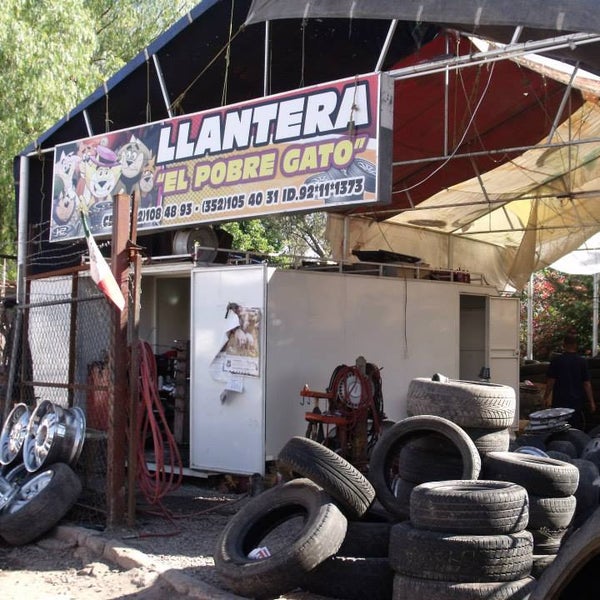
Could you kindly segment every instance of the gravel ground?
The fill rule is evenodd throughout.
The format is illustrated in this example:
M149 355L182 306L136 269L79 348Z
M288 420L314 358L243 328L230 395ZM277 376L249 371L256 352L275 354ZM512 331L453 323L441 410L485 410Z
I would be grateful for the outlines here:
M135 528L124 527L100 533L104 537L109 538L141 552L152 561L160 564L164 568L179 571L187 576L221 590L228 591L219 579L214 566L213 554L217 539L228 519L247 503L250 499L247 494L237 494L218 490L201 480L186 481L182 486L163 498L164 511L138 501ZM280 597L289 600L330 600L325 597L298 590Z
M163 507L160 511L139 501L135 527L104 529L79 506L75 507L59 525L37 541L23 546L11 546L0 539L0 599L5 600L21 600L27 597L33 600L88 600L93 597L102 600L131 599L156 600L194 598L201 600L234 600L239 597L224 588L217 575L212 557L217 538L230 517L251 499L245 494L223 492L197 483L186 483L163 499ZM328 600L321 596L298 589L279 598L288 600ZM294 524L287 521L285 535L279 537L283 543L294 530ZM267 541L276 552L277 539Z

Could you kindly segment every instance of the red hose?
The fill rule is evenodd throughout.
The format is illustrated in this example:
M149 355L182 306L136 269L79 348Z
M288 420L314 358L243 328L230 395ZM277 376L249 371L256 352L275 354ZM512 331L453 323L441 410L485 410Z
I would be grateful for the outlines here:
M180 487L183 479L183 466L180 453L175 439L168 425L163 405L158 392L156 359L150 345L146 342L140 341L139 346L140 367L139 372L140 386L137 421L139 436L137 440L137 481L140 489L149 504L159 504L164 496ZM149 470L145 449L147 440L150 435L153 443L152 453L155 459L155 470Z

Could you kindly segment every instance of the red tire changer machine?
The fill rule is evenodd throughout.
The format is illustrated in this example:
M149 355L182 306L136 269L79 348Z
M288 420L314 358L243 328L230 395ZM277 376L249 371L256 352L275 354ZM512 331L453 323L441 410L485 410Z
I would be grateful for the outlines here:
M314 399L314 409L304 414L307 424L306 437L321 443L335 451L360 470L366 471L371 450L380 436L385 415L383 409L382 382L379 368L360 356L353 366L339 365L333 370L326 392L312 391L306 384L300 393L301 397ZM320 403L324 399L327 403L325 410L321 410Z

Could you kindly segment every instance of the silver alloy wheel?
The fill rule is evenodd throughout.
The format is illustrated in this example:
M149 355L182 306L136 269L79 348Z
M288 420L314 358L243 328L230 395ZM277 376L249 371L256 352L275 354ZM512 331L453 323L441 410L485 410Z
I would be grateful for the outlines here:
M18 487L9 482L6 478L0 476L0 513L8 506L9 506L14 499L18 491Z
M7 507L5 512L11 514L16 512L28 503L44 489L48 486L54 474L52 470L46 470L32 477L24 482L17 490L12 500Z
M16 465L11 465L10 469L5 469L3 476L9 484L16 485L18 488L24 480L31 475L22 462Z
M23 461L28 471L34 472L46 465L57 462L64 462L72 466L76 463L81 453L85 436L85 415L79 407L64 408L46 400L38 405L30 417L23 449Z
M16 404L7 417L0 434L0 463L3 465L8 465L20 457L23 448L23 444L27 434L27 429L31 413L27 405L23 403Z

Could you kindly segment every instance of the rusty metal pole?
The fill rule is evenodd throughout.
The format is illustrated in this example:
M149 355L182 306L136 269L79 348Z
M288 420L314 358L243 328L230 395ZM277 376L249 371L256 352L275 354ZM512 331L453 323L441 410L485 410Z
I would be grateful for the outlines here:
M113 372L113 389L109 409L109 423L107 457L107 526L112 527L125 524L126 492L127 426L128 371L129 359L127 341L128 305L127 300L123 311L113 310L113 338L112 342ZM129 298L128 271L129 263L128 248L130 203L130 196L125 194L114 195L113 214L111 268L125 298Z

